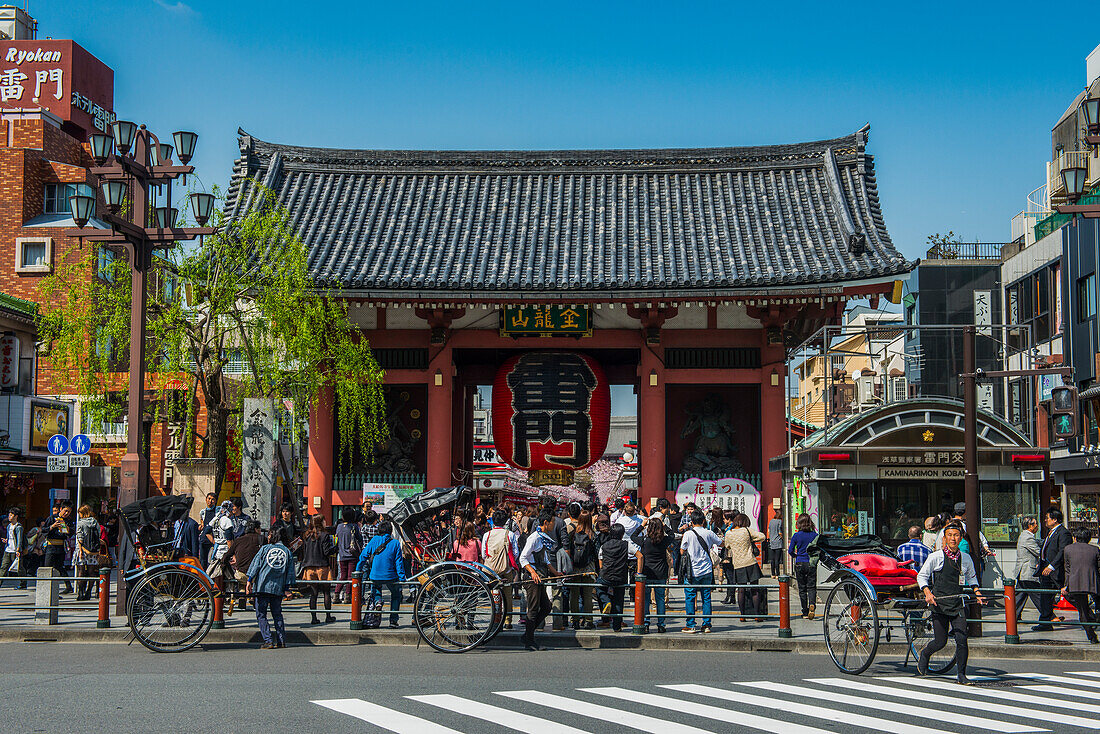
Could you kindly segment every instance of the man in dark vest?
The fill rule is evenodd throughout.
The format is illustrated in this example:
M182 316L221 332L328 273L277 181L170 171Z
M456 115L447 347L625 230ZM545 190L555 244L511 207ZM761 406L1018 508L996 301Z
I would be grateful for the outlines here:
M961 552L959 545L963 536L962 524L952 521L947 524L943 537L943 548L929 555L918 574L917 582L931 611L931 619L934 635L933 640L920 652L917 669L919 675L927 675L931 655L946 646L948 631L955 638L957 654L957 679L960 684L968 685L972 683L966 676L968 649L967 641L966 600L967 590L971 590L979 604L986 603L978 590L979 582L973 560L969 554Z

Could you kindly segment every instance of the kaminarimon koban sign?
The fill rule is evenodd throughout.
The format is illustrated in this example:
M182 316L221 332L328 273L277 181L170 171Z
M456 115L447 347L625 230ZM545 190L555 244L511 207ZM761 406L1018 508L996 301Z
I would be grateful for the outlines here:
M569 352L529 352L510 358L498 371L493 385L492 402L494 440L499 458L508 465L530 472L531 484L571 484L573 472L591 465L603 455L609 435L610 391L606 376L598 363L586 355Z

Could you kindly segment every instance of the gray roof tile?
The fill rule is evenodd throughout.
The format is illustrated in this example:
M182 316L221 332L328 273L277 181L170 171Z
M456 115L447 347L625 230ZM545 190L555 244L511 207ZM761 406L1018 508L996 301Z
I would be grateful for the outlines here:
M892 245L879 206L872 157L865 152L867 127L845 138L789 145L734 148L586 151L385 151L308 148L267 143L239 131L240 149L225 207L235 217L254 205L252 180L273 188L309 249L309 264L317 281L377 296L410 291L427 294L626 291L728 292L777 286L825 285L904 274L914 267ZM851 238L860 233L866 240L861 252L852 251Z

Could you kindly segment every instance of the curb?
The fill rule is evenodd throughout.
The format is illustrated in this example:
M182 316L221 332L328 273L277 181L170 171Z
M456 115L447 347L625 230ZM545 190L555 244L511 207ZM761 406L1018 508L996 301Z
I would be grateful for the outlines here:
M819 639L722 637L715 635L635 635L628 633L542 633L538 639L553 648L580 649L745 652L789 652L803 654L829 654L824 641ZM1096 647L1070 644L1049 645L1040 640L1013 645L977 639L970 642L971 659L1013 659L1100 662L1100 650ZM286 631L289 644L323 646L348 645L419 646L429 650L414 630L385 631L375 630L291 630ZM128 627L104 628L37 627L0 627L0 642L127 643L131 641ZM202 645L235 644L260 644L261 638L256 628L210 630ZM486 647L490 649L518 649L522 646L519 633L503 633ZM880 643L878 651L879 658L905 658L907 645L896 643Z

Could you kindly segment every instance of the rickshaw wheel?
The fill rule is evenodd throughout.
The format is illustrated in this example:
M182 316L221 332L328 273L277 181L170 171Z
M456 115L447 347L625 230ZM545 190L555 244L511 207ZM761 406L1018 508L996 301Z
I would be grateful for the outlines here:
M155 652L182 652L198 644L210 630L213 620L213 591L201 576L190 569L178 568L160 568L141 578L130 590L127 607L129 625L134 636L142 645Z
M915 661L919 659L920 652L931 640L934 634L931 622L931 610L926 608L909 611L906 615L904 625L907 641ZM929 661L928 672L932 674L942 674L947 672L955 665L957 652L954 637L949 633L946 646L931 656Z
M459 568L451 568L432 575L421 585L416 598L413 617L418 632L427 644L438 651L449 653L465 652L487 641L498 629L499 606L486 583L474 572Z
M863 672L873 662L879 641L879 623L877 611L874 601L856 581L841 581L832 590L827 598L823 619L825 641L833 662L843 672L855 675Z

